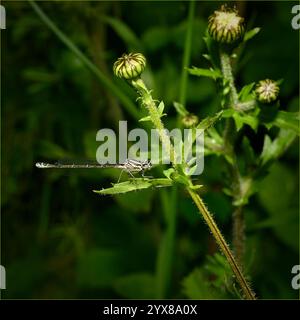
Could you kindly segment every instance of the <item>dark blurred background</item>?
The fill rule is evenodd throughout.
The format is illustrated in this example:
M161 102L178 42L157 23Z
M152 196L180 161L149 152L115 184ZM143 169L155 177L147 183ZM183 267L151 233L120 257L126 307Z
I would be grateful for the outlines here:
M130 110L124 108L115 94L105 87L41 20L26 1L2 1L7 13L7 29L1 32L2 68L1 154L2 186L1 194L2 224L1 264L7 268L7 290L2 290L2 298L209 298L227 297L210 290L209 258L217 252L217 248L208 230L187 195L180 191L174 200L172 190L149 190L111 197L98 196L92 190L109 186L118 179L119 172L114 170L74 170L42 171L34 167L35 161L69 158L79 159L94 158L98 144L95 140L97 129L106 128L118 129L118 120L128 120L129 129L140 126ZM189 1L150 2L132 1L88 2L38 1L39 6L87 57L134 102L134 92L124 83L114 78L112 71L112 63L124 52L141 51L147 58L149 67L144 76L156 98L164 100L169 117L165 118L168 129L176 126L176 114L172 101L179 101L179 89L188 13ZM250 278L254 289L260 298L297 298L297 292L291 288L291 267L299 262L298 144L297 140L282 158L270 168L270 173L260 185L259 190L246 208L247 236L246 271ZM265 78L284 79L281 89L282 110L297 111L299 104L299 32L291 28L291 7L298 2L244 2L237 4L241 14L245 17L249 28L259 26L262 31L248 43L237 70L237 86ZM225 168L222 159L212 156L206 159L204 172L200 180L205 185L203 197L228 241L231 241L231 199L222 192ZM213 80L189 76L186 107L201 118L214 113L219 109L217 90ZM201 55L207 51L203 40L209 14L219 7L220 2L196 2L191 65L207 68L208 63ZM176 208L176 225L168 225L168 216ZM253 133L253 137L259 147L263 138Z

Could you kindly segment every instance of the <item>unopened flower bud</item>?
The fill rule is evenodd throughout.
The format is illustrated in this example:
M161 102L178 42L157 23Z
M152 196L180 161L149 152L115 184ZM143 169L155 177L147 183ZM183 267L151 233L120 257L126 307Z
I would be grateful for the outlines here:
M255 92L256 96L258 100L259 101L263 103L270 103L276 100L278 96L279 92L279 87L275 81L268 79L267 79L259 81L256 87Z
M146 66L146 59L143 54L139 53L131 53L127 54L124 54L114 63L113 68L114 74L118 77L123 78L128 80L136 78L143 72Z
M190 128L188 127L192 127L198 124L199 120L197 116L193 114L188 114L182 118L182 122L184 126Z
M243 35L245 30L244 25L244 18L240 17L236 9L227 8L226 6L221 6L220 10L215 11L208 19L208 31L210 36L215 40L222 43L230 44L240 39Z

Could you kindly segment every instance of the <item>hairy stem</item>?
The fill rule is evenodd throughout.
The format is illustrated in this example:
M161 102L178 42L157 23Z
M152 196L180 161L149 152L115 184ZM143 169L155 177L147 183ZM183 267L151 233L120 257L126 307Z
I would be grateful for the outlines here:
M242 289L246 299L253 300L255 299L255 296L247 282L242 272L231 251L214 220L212 216L209 212L199 195L192 189L188 188L188 191L208 226L221 250L221 251L225 256L230 265L235 276Z
M241 177L237 162L237 158L234 150L235 138L236 134L235 125L233 119L229 118L226 121L223 137L224 145L224 149L228 162L230 176L232 177L232 189L234 196L233 196L235 201L240 199L242 195L242 184ZM233 214L233 241L234 249L237 259L241 266L243 265L243 261L245 242L245 226L243 214L243 207L238 205ZM221 67L224 79L228 84L230 89L229 96L229 108L238 109L239 102L237 90L235 84L229 54L221 49L220 54Z
M244 233L245 228L245 224L243 214L243 208L242 206L238 206L235 210L233 214L233 246L235 251L235 255L240 266L242 267L243 265L244 249L245 251L244 245L243 245L245 241L245 231Z
M170 157L170 161L174 164L176 159L173 145L171 143L170 139L165 130L165 128L161 120L161 116L158 111L156 104L153 98L150 89L149 91L141 78L131 81L132 86L136 89L141 99L142 105L147 109L154 127L157 129L159 137L165 150Z
M238 100L238 96L234 81L234 77L232 71L231 63L230 60L230 56L226 52L221 49L220 54L220 58L222 71L224 79L227 81L230 89L230 107L236 109L237 106L239 101Z
M187 187L188 192L194 201L207 224L215 239L220 248L221 252L225 255L243 291L246 298L249 299L255 299L254 293L252 292L239 267L234 257L220 231L215 222L213 218L204 204L202 200L199 196L192 188L193 186L191 181L190 183L190 187ZM171 162L175 168L174 158L175 159L174 147L172 145L169 137L166 133L157 108L155 102L152 97L151 93L146 87L144 83L141 79L131 81L131 83L141 97L142 103L147 109L149 113L151 120L158 132L163 145L165 148L169 148L170 154L172 155Z

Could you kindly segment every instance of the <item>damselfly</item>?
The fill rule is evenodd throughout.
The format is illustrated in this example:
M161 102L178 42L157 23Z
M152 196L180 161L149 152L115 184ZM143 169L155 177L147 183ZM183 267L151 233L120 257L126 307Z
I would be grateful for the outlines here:
M131 159L127 159L124 163L114 164L105 163L107 164L101 164L93 162L78 163L70 162L65 161L61 162L58 161L54 163L38 162L36 163L36 167L43 169L53 169L51 168L60 169L84 169L105 168L116 168L122 170L118 180L119 183L122 173L125 171L129 173L133 177L133 172L141 172L143 177L146 170L152 169L151 161L146 160L142 161Z

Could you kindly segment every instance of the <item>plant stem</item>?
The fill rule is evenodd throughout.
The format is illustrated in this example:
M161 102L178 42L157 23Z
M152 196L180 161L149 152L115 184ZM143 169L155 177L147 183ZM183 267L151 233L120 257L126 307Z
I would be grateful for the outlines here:
M237 280L241 287L246 298L246 299L253 300L255 299L255 296L248 284L233 255L229 247L221 233L212 216L209 212L199 195L193 190L189 188L187 188L190 195L203 217L214 237L222 252L225 256L231 267L235 275Z
M230 57L227 52L226 52L221 49L220 50L220 55L221 67L224 79L227 81L230 88L230 107L234 108L235 110L237 106L239 101L237 92L234 81L234 77L232 71L231 63L230 61Z
M235 136L235 125L233 119L229 118L226 121L224 133L223 137L225 153L226 153L229 160L229 171L232 177L232 189L234 196L234 202L240 199L242 195L242 184L241 177L237 162L237 158L234 150ZM242 267L243 261L245 242L245 226L243 214L243 207L238 205L235 209L232 216L233 222L233 245L237 260ZM221 67L224 79L228 83L230 90L229 94L230 100L229 108L238 109L239 102L238 95L234 80L229 54L221 49L220 50L220 55Z
M219 246L221 251L227 259L243 291L246 298L249 299L255 299L254 295L247 283L234 257L221 233L208 210L199 196L192 188L192 182L190 182L190 187L187 187L188 192L194 201L203 217L210 229L216 241ZM136 80L132 81L132 84L138 92L141 97L142 103L148 110L151 120L157 130L163 145L170 150L173 155L173 159L170 160L175 168L174 157L174 149L169 137L166 133L157 108L155 102L152 97L150 91L146 87L144 83L140 78Z
M191 54L192 42L193 27L195 11L195 1L191 0L189 4L189 11L187 29L183 59L183 63L181 76L180 85L180 93L179 102L183 105L185 106L186 102L187 83L188 77L188 72L186 68L189 67Z
M49 29L53 31L56 36L65 44L68 49L73 52L82 63L95 75L102 84L104 86L109 90L120 100L127 112L137 120L140 118L140 113L131 99L125 94L100 70L95 66L91 60L86 57L71 40L67 37L41 9L38 4L31 0L27 0L33 9L44 23L46 24Z
M166 152L170 155L170 159L171 163L175 162L176 157L174 149L169 137L165 131L165 128L161 120L161 116L158 111L156 104L153 98L150 90L148 90L145 84L142 79L139 78L131 81L132 86L136 89L141 98L142 103L144 107L148 110L151 120L155 128L157 129L159 137Z
M233 214L233 246L235 251L235 255L238 262L241 267L243 266L244 249L245 237L245 231L244 233L245 228L245 224L243 214L243 208L242 206L238 206L235 210Z

